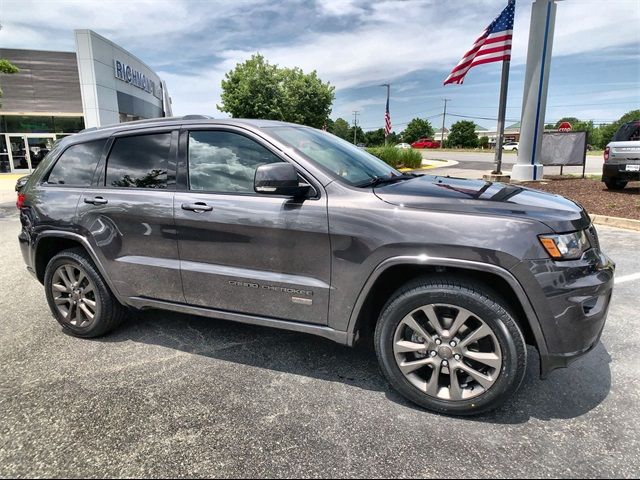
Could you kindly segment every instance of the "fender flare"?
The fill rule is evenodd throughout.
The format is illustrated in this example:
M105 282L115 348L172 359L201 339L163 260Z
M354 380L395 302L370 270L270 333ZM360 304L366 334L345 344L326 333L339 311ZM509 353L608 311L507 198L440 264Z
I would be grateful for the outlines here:
M50 238L54 237L67 239L75 241L81 244L88 254L105 282L113 294L122 305L128 305L128 303L119 293L113 284L102 263L97 256L93 248L85 237L76 233L56 230L45 230L38 233L33 250L32 264L35 272L36 259L40 241L44 238Z
M536 313L523 287L513 274L506 269L492 264L460 259L432 257L423 254L416 256L398 256L389 258L378 264L365 283L358 296L350 317L348 327L348 337L352 345L357 337L356 327L358 318L367 296L374 284L385 271L391 267L400 265L417 266L452 267L477 271L494 274L504 279L514 292L522 307L529 325L534 336L539 353L542 358L548 355L547 345Z

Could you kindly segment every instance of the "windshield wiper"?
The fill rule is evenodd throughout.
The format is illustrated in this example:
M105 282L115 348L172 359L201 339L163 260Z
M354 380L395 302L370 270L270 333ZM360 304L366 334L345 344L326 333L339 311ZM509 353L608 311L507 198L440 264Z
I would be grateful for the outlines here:
M357 185L356 186L360 188L369 187L375 187L384 184L394 183L398 181L406 180L411 179L417 177L417 175L412 173L403 174L391 177L382 177L376 176L367 181Z

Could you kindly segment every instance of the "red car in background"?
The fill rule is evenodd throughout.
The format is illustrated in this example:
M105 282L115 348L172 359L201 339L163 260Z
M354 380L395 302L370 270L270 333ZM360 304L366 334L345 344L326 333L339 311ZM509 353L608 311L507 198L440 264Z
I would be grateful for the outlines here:
M438 141L431 139L426 138L422 138L411 144L412 147L418 149L426 149L424 148L431 149L440 148L442 144Z

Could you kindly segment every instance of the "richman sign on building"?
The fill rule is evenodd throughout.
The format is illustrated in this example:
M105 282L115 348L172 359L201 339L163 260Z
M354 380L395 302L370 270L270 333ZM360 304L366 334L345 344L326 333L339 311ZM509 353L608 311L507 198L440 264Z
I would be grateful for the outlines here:
M153 94L157 99L162 99L162 89L152 80L148 78L145 74L118 60L114 60L115 77L127 83L129 83L147 92Z
M0 48L0 57L8 60L19 68L19 73L1 76L0 81L4 94L0 108L0 172L29 172L35 168L50 149L56 139L89 128L141 119L171 116L171 103L166 84L147 64L120 46L90 30L75 30L75 52L58 52Z

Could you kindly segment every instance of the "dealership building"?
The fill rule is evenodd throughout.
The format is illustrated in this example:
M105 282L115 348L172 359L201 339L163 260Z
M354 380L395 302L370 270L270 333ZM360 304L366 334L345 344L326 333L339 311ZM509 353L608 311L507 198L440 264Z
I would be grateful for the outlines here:
M36 167L52 146L55 140L83 129L142 119L171 116L171 101L165 83L149 66L118 45L90 30L75 30L75 52L59 52L0 48L0 58L7 60L19 68L19 73L0 75L0 83L3 93L0 103L0 172L28 173Z

